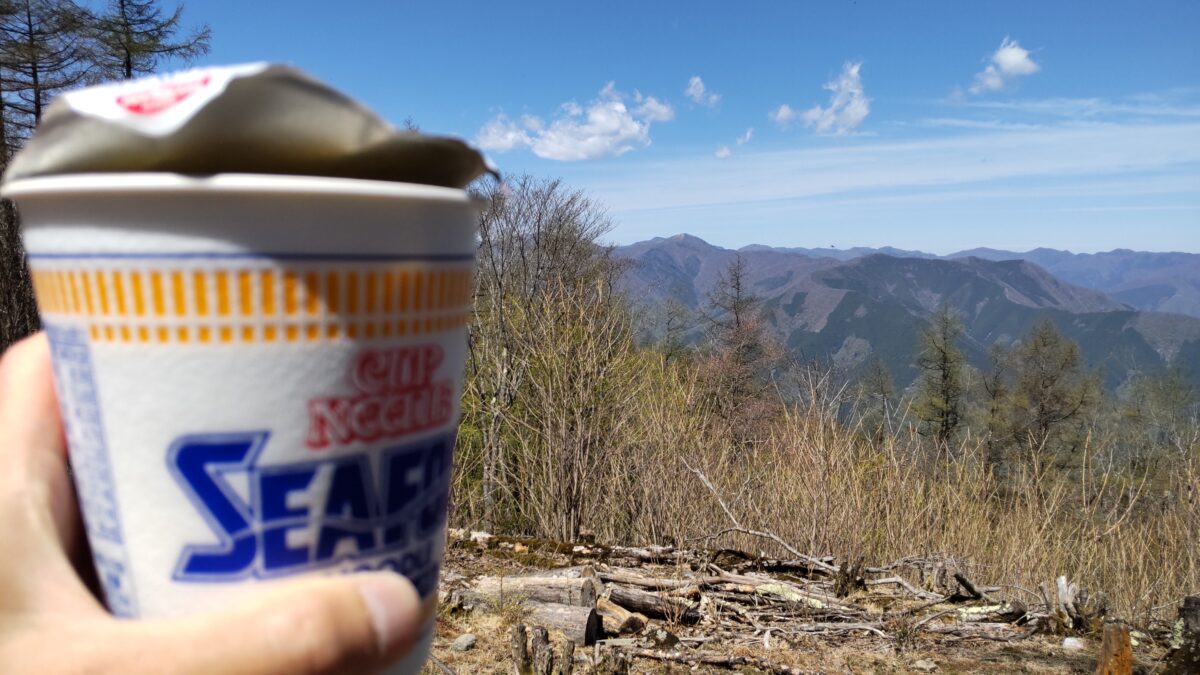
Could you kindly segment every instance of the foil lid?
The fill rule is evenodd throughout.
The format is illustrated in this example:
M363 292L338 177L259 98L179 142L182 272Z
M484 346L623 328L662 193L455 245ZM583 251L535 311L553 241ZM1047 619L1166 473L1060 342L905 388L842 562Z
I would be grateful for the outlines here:
M484 173L496 173L482 154L461 140L396 129L373 112L343 94L289 66L261 63L195 70L86 88L61 95L50 105L30 140L12 160L3 181L63 173L164 172L198 175L225 173L282 174L380 180L462 188Z

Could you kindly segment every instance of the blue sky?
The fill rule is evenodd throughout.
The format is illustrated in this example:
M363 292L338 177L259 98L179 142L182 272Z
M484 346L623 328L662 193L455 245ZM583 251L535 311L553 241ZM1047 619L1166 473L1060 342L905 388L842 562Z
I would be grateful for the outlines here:
M1124 248L1200 251L1200 2L700 2L605 2L428 3L204 0L187 4L185 18L210 24L214 43L205 64L266 60L290 62L352 95L397 124L410 117L426 131L461 136L481 144L503 171L561 178L605 203L615 225L610 238L619 244L686 231L723 246L763 243L785 246L896 246L942 253L978 246L1025 250L1039 245L1088 252Z

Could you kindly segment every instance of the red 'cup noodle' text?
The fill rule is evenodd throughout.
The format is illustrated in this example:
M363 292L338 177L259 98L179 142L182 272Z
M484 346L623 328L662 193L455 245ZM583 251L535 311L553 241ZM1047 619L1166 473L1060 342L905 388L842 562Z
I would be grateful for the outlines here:
M357 392L349 396L313 398L308 403L310 424L305 444L314 449L394 438L449 423L453 411L454 393L451 380L434 380L438 368L444 360L441 346L430 344L415 346L363 351L356 356L350 367L349 380Z

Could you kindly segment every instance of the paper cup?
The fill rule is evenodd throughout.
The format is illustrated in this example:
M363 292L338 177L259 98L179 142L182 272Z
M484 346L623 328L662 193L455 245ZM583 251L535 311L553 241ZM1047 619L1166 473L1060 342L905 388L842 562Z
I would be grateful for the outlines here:
M251 175L95 174L28 179L9 184L3 193L18 203L40 312L49 340L74 477L95 562L110 611L125 618L177 615L225 606L233 595L264 581L294 575L392 569L410 578L425 599L435 598L444 537L452 451L459 412L472 284L477 206L463 190L360 180Z

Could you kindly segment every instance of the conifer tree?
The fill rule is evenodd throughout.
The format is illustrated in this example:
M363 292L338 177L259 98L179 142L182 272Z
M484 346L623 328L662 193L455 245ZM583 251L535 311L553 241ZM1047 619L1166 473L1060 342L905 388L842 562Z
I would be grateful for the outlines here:
M920 335L920 352L917 363L921 371L918 379L914 412L922 422L923 433L932 437L939 443L947 443L952 440L962 420L966 377L966 361L957 343L964 334L963 324L955 312L947 307L942 307L932 316L930 325Z
M1082 422L1097 402L1099 387L1095 377L1086 370L1077 343L1065 337L1048 321L1042 321L1035 326L1014 352L1015 379L1008 397L1008 416L1011 433L1017 441L1027 441L1034 447L1054 451L1073 450L1082 442L1081 433Z
M106 9L95 21L98 64L105 77L116 79L129 79L154 72L163 60L170 59L188 61L208 53L211 30L205 23L193 29L184 37L177 37L182 28L183 4L178 5L167 15L156 0L110 0Z

